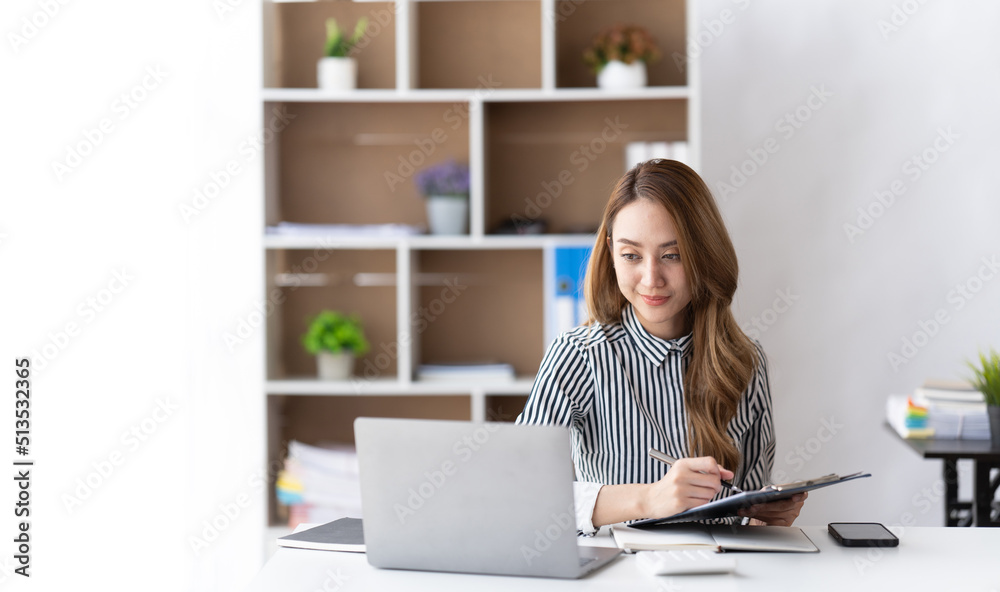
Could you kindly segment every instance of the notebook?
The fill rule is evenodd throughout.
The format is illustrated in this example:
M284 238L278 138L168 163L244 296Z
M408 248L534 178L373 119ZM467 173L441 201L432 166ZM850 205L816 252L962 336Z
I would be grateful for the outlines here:
M278 546L308 549L336 551L365 552L362 521L356 518L342 518L331 522L278 538L277 542Z
M721 524L679 523L643 529L633 528L624 524L612 525L612 533L618 546L628 552L689 549L694 550L699 549L711 551L759 551L782 552L818 552L819 550L799 527L769 526L737 526Z

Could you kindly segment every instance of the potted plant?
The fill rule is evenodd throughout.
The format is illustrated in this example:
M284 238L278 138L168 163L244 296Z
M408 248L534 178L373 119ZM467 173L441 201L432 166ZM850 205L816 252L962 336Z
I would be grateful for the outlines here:
M970 382L978 390L983 394L986 403L991 433L992 445L993 449L1000 449L1000 354L991 348L987 353L979 352L978 366L972 362L968 364L973 373L973 377Z
M466 234L468 226L468 202L470 186L469 168L452 160L425 168L416 174L414 180L420 194L426 198L429 228L432 234L449 235Z
M322 310L310 323L307 331L301 338L303 346L309 353L317 356L318 378L325 380L345 380L351 376L355 358L362 356L369 351L369 344L364 334L360 319L355 315L344 315L336 311Z
M653 39L645 28L633 25L616 24L601 31L594 39L591 47L583 53L584 62L597 74L597 80L599 88L618 90L646 87L646 64L655 62L661 55Z
M350 38L345 37L345 33L340 28L335 18L326 19L326 40L323 57L317 62L317 78L319 88L330 90L352 90L356 88L357 68L356 59L349 55L363 36L368 23L367 17L362 17L357 23Z

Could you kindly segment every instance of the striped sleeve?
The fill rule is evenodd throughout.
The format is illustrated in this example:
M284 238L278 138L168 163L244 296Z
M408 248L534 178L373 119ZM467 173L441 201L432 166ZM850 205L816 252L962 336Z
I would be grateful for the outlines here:
M741 487L748 491L759 489L771 483L771 476L774 464L775 446L772 406L766 357L760 345L755 342L759 361L748 389L748 398L751 405L753 421L746 433L741 452L744 468Z
M558 425L574 428L581 427L584 414L589 406L588 402L593 395L594 390L593 379L583 352L569 334L563 334L552 343L545 354L524 409L517 419L515 423L529 425Z

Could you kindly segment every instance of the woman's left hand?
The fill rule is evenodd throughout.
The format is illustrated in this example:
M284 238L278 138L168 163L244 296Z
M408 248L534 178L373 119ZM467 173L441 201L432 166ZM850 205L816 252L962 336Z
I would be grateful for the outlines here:
M791 526L800 512L805 500L808 496L807 491L795 495L791 498L763 504L759 504L740 510L738 515L758 520L767 525L780 526Z

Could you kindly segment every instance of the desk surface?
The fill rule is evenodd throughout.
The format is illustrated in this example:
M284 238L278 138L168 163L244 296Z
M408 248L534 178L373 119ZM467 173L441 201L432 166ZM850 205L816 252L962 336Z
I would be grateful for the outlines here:
M825 526L801 527L820 549L820 553L802 554L778 553L735 553L738 567L733 575L651 576L639 569L634 556L622 555L609 565L579 580L562 580L377 569L369 566L363 554L280 548L259 573L248 592L335 590L341 592L360 590L477 590L516 590L523 592L538 590L646 590L660 592L695 590L714 591L837 590L937 590L1000 591L1000 571L997 567L997 552L1000 548L1000 529L959 529L940 527L914 527L892 530L901 538L898 548L885 549L840 547L828 534ZM604 528L596 538L580 540L590 544L609 546L615 545Z
M971 459L992 462L1000 462L1000 450L992 448L990 440L932 439L905 439L901 438L908 446L924 458L965 459Z
M1000 449L993 448L990 440L944 439L937 439L903 438L887 422L883 426L923 458L962 459L982 460L989 462L1000 462Z

